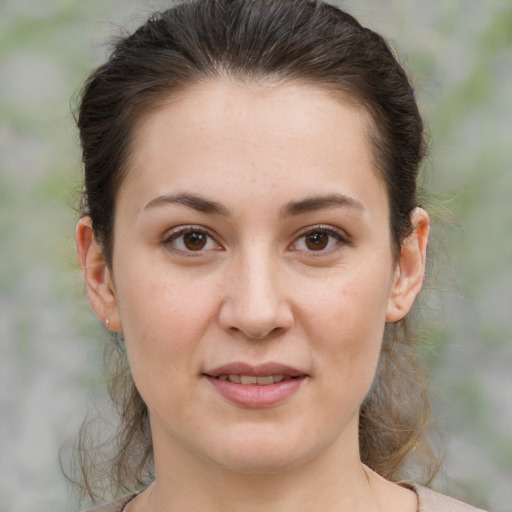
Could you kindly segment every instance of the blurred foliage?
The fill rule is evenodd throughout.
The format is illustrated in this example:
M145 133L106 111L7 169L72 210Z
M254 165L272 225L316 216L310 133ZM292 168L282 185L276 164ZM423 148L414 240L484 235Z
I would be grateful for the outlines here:
M445 476L436 483L443 490L498 511L510 510L512 499L512 313L512 175L511 171L512 91L512 5L509 0L450 1L394 0L376 1L345 1L346 8L363 22L390 38L413 76L420 103L430 126L432 154L423 171L427 204L435 221L431 269L423 307L426 329L422 350L431 371L436 406L448 445ZM75 432L84 412L92 384L98 381L101 331L87 304L74 256L74 210L80 189L80 155L72 118L73 100L89 70L103 60L109 39L123 26L133 28L163 2L144 3L133 0L5 0L0 3L0 305L0 438L3 446L0 467L0 510L23 512L34 509L56 512L66 510L64 482L56 459L60 445Z

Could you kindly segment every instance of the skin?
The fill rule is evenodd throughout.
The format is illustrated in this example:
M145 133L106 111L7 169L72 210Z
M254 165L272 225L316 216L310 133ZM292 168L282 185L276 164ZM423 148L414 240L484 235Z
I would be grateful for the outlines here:
M129 505L128 511L228 510L233 511L416 511L417 503L413 492L384 480L360 464L358 446L358 410L373 381L385 323L398 321L409 311L422 285L429 225L427 213L417 208L412 215L414 231L402 246L398 260L393 257L386 189L373 167L367 135L370 125L366 112L311 86L296 84L254 87L221 80L194 86L145 119L138 128L132 158L117 198L112 269L106 264L86 216L77 226L77 248L92 307L111 330L123 331L133 377L150 413L157 476L154 484ZM271 361L292 366L307 375L294 395L272 407L250 408L237 405L222 397L204 376L209 369L235 361L259 364ZM208 241L201 250L189 250L179 229L192 226ZM204 211L191 199L176 201L176 194L186 194L217 203L221 212ZM324 249L308 245L305 230L328 242ZM312 208L305 200L329 197Z

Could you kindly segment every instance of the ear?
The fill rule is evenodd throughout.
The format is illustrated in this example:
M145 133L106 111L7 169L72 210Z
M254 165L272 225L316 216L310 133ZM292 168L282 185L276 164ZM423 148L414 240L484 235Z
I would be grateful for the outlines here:
M427 245L430 228L429 218L427 212L421 208L415 208L411 215L411 221L413 228L412 233L403 241L400 252L399 260L397 264L387 308L386 322L396 322L402 319L409 312L413 305L415 299L422 287L424 279Z
M80 219L76 228L76 244L79 263L85 282L90 303L102 323L103 323L111 330L119 332L122 331L122 327L116 298L114 285L110 270L107 264L102 251L94 235L91 218L86 216Z

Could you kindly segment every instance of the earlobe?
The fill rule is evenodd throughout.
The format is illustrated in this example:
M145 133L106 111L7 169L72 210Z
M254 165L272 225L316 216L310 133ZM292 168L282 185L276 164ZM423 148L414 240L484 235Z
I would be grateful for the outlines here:
M386 317L386 322L396 322L402 319L411 309L415 299L422 287L424 279L427 247L430 225L429 218L427 212L421 208L416 208L411 215L411 221L413 228L412 233L404 240L402 244L389 299Z
M77 225L76 232L76 244L79 264L83 274L87 290L89 301L100 320L103 323L111 330L116 331L121 331L122 327L114 286L110 270L105 259L102 251L94 235L91 218L86 216L80 219Z

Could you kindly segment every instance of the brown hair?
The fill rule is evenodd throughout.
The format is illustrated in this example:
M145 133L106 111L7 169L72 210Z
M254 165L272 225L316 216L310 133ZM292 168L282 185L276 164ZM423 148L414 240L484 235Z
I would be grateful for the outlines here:
M301 81L332 91L366 109L372 120L370 139L376 171L386 184L390 207L390 226L394 247L396 251L411 230L410 214L417 205L417 174L426 149L422 121L409 80L384 39L372 30L362 27L352 16L333 6L316 0L188 0L153 16L133 34L117 41L109 59L93 73L85 84L77 119L82 144L85 179L82 213L91 217L94 231L109 265L112 261L113 231L116 194L125 172L137 123L173 94L189 85L221 76L229 76L242 82L273 83ZM362 461L386 478L396 480L404 476L405 461L417 458L428 473L433 456L422 435L429 422L430 412L423 376L407 325L405 321L387 326L378 370L371 390L361 407L359 437ZM128 489L148 482L152 472L152 451L147 409L131 378L121 339L106 348L110 355L107 360L111 396L120 414L113 458L106 461L111 481L119 488ZM81 464L87 492L93 496L95 486L94 471L87 449L81 444Z

